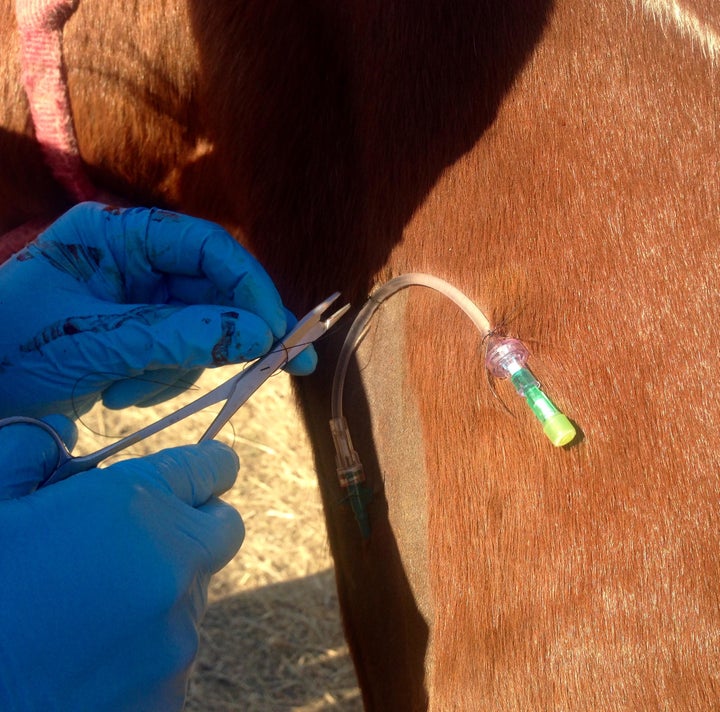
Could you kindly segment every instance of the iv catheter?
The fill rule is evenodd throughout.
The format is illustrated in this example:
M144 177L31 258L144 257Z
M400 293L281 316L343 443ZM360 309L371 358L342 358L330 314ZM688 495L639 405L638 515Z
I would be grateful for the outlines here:
M436 276L422 273L408 273L391 279L375 291L358 313L346 336L336 366L332 387L330 428L336 455L336 467L340 485L346 493L364 540L370 537L370 524L367 509L372 493L366 481L363 465L353 445L347 421L343 414L343 399L344 383L352 356L362 340L372 317L383 302L402 289L413 286L423 286L441 293L455 303L470 319L487 343L486 366L490 373L499 378L509 377L517 392L523 396L531 409L543 426L543 431L555 446L567 445L576 438L576 429L565 415L561 413L541 389L537 380L525 366L529 353L520 340L493 337L491 324L483 312L460 290Z

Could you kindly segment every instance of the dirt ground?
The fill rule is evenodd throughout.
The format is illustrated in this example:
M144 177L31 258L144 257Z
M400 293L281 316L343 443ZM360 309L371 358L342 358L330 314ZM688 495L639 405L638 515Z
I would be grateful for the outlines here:
M242 513L246 528L246 541L235 559L213 579L209 594L209 607L201 632L201 648L190 685L187 712L279 712L289 710L301 712L359 712L363 707L340 626L333 572L310 449L291 394L289 378L282 373L269 380L238 413L219 438L233 445L242 463L236 486L224 497ZM153 409L129 409L119 414L98 407L81 420L79 452L109 443L108 436L123 435L197 397L234 373L232 367L207 372L186 396ZM168 429L166 434L133 449L133 455L197 440L214 415L209 411Z

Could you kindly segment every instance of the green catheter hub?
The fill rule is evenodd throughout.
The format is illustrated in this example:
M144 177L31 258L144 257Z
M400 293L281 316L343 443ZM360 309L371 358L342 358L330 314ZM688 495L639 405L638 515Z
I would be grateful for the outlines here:
M509 378L518 394L524 398L532 411L543 426L543 430L554 446L568 445L576 436L576 430L567 417L558 409L541 389L539 383L525 366L529 353L524 344L517 339L501 337L490 337L487 343L486 366L491 374L498 378Z

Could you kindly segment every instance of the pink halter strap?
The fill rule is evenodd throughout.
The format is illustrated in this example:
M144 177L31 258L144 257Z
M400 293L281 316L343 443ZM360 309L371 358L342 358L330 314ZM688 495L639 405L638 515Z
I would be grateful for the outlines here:
M79 201L90 199L95 196L95 191L82 166L74 126L63 57L63 26L77 8L79 0L16 0L16 15L19 33L23 84L28 98L37 140L42 148L47 162L56 178L74 200Z

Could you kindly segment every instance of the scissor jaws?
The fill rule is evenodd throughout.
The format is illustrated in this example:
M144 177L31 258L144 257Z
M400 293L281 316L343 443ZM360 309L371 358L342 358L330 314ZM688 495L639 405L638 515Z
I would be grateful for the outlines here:
M326 331L333 327L351 307L351 304L348 303L334 313L324 321L324 325Z

